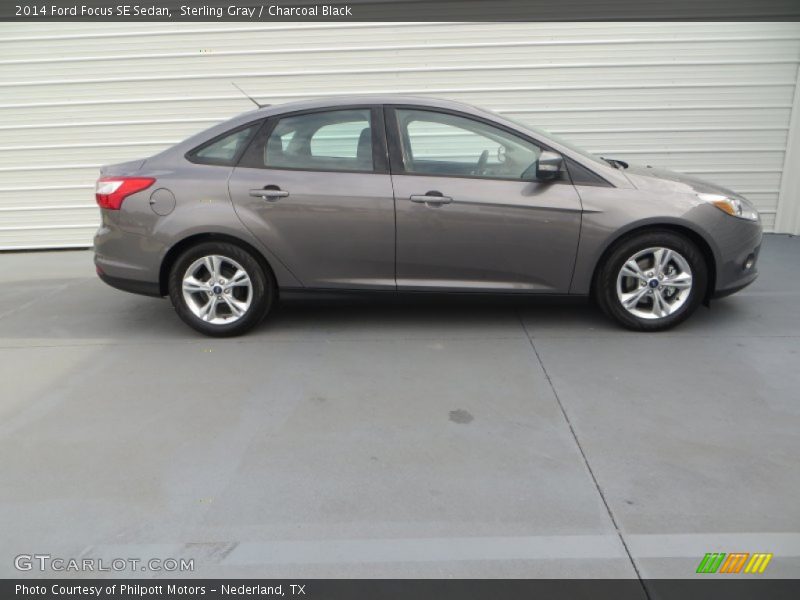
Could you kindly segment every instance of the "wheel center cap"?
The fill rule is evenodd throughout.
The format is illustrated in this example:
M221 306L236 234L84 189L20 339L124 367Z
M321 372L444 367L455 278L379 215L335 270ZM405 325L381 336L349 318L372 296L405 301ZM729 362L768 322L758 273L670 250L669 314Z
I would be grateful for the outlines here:
M223 293L223 288L219 285L215 285L212 289L213 293L217 295L219 295Z
M648 282L649 287L654 289L658 287L659 286L659 282L658 279L654 278Z

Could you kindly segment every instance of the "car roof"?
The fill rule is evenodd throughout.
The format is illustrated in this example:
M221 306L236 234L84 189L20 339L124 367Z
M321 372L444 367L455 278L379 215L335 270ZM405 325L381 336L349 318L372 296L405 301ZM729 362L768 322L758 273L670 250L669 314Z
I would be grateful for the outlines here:
M415 105L457 110L476 114L485 112L475 106L455 101L436 98L407 95L385 94L360 94L358 95L342 95L322 97L267 106L255 112L262 112L266 114L277 114L311 109L364 104L376 105L387 104Z

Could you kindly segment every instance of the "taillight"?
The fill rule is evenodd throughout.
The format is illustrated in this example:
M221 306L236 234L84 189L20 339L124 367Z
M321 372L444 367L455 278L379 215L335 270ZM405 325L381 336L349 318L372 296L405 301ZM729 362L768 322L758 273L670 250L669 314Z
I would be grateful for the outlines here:
M99 207L112 210L119 210L124 199L129 196L135 193L147 189L157 180L153 178L121 177L103 177L98 180L96 186L96 200Z

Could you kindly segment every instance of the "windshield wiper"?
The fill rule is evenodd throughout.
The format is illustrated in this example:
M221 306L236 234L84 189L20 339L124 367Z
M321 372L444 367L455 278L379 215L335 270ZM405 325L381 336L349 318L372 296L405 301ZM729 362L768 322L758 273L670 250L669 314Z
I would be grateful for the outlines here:
M624 161L616 159L611 158L601 157L601 159L608 163L613 167L620 170L627 169L629 165Z

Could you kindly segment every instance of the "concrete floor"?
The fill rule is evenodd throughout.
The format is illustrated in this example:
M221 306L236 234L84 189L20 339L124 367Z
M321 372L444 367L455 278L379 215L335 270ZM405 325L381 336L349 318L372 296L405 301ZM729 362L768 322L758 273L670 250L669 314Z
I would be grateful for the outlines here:
M13 557L21 553L100 558L195 557L195 576L324 577L691 577L705 552L773 552L767 576L800 577L800 239L769 235L763 246L760 279L748 290L703 309L677 330L653 335L624 332L585 303L525 302L296 303L283 307L255 333L233 340L212 340L195 334L177 319L169 303L109 289L95 277L89 251L1 254L0 312L0 576L14 576Z

